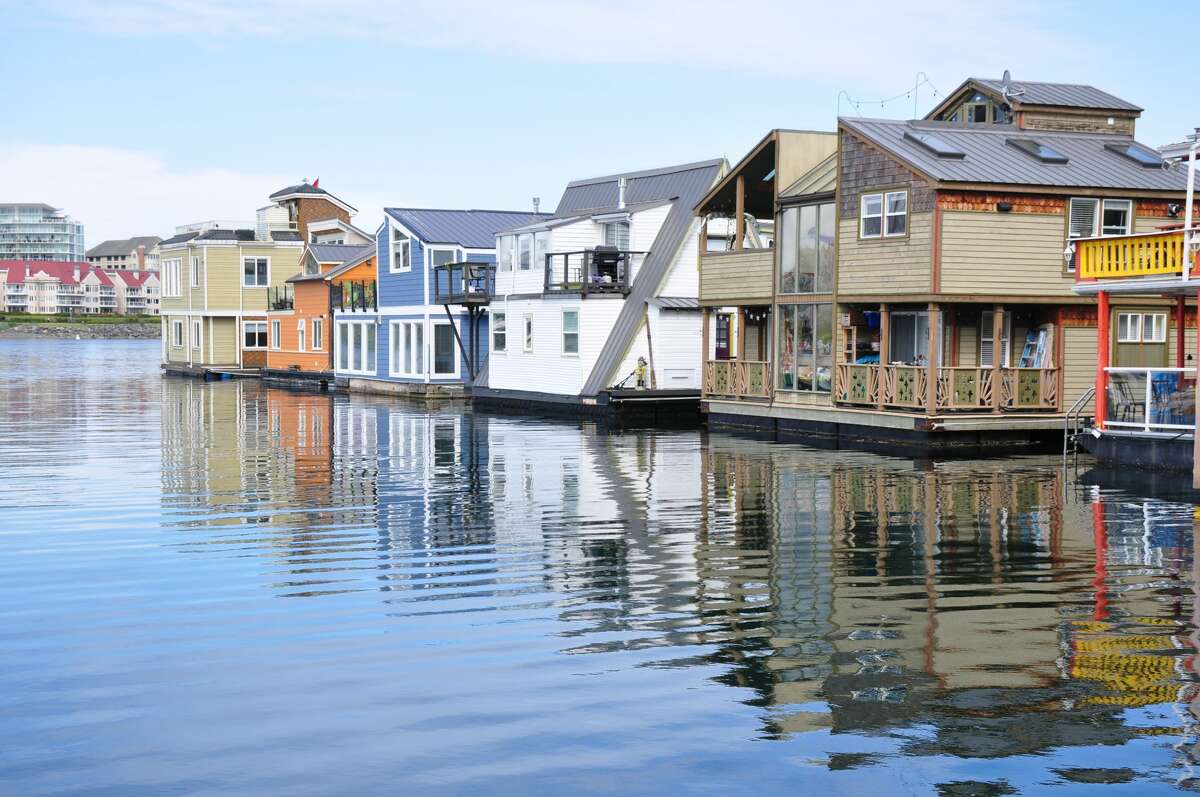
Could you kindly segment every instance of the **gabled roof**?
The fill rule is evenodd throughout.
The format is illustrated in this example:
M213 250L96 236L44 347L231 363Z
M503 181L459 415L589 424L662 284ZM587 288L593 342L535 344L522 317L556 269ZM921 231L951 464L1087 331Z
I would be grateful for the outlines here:
M362 246L348 246L343 248L360 250L356 255L347 259L339 265L322 273L312 274L301 273L288 278L286 282L292 283L306 281L317 281L322 280L329 281L347 272L366 261L375 255L375 248L372 244Z
M358 212L354 208L324 189L304 181L299 184L288 186L269 195L270 200L277 202L292 198L318 198L325 199L345 209L352 214Z
M107 272L111 278L120 278L128 287L142 286L153 277L157 277L157 273L150 271L122 270L116 270Z
M1041 106L1083 108L1101 110L1142 111L1141 107L1089 85L1031 81L1009 81L1009 100L1015 105L1021 107ZM1002 97L1004 84L1003 79L983 78L970 78L965 85L972 83L998 97Z
M696 171L722 167L725 163L724 158L674 166L572 181L567 186L553 215L560 217L581 215L615 208L618 204L618 184L621 177L626 179L625 200L627 204L672 199L681 195L681 189L691 184Z
M496 232L533 223L550 217L550 215L525 211L460 210L403 208L385 208L385 213L408 229L423 242L429 244L448 244L474 249L494 249Z
M157 236L141 236L125 239L115 239L107 240L87 250L86 257L117 257L135 254L139 246L144 246L148 252L163 239Z
M361 245L315 244L308 244L308 250L318 263L342 263L349 259L354 258L362 254L363 250L374 250L374 244Z
M843 128L874 144L925 176L939 182L992 183L1036 186L1105 188L1173 192L1186 190L1186 168L1147 168L1113 151L1110 147L1136 144L1132 138L1110 134L1091 134L1019 129L1012 125L964 125L945 122L844 118L838 120ZM1037 142L1051 147L1067 159L1067 163L1046 163L1032 157L1010 142ZM961 156L939 157L912 137L922 133L930 133L959 152Z
M336 218L322 219L307 222L307 226L310 233L314 233L314 230L324 231L335 227L348 232L352 232L360 236L366 241L373 241L373 235L344 220Z
M497 233L517 233L548 230L596 217L610 217L622 214L631 214L671 204L671 198L632 203L628 203L623 207L614 206L590 209L586 212L562 216L554 215L517 227L498 230Z

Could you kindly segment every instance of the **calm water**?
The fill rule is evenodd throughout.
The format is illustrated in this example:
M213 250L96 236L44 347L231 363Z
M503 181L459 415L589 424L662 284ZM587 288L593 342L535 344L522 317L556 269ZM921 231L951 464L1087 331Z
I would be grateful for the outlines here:
M0 795L649 794L861 794L1156 793L1191 787L1200 770L1192 507L1085 488L1050 459L927 464L691 432L608 433L590 424L509 417L367 399L294 394L243 381L207 384L158 376L158 343L0 340Z

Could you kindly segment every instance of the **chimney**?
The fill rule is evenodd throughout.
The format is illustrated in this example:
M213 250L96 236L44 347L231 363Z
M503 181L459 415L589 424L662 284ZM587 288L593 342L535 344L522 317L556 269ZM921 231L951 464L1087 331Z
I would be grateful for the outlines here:
M624 209L625 207L626 177L621 177L618 181L618 209Z
M536 213L540 212L540 198L536 196L532 198L533 212Z
M73 268L73 278L75 282L78 282L80 278L80 268L77 262Z
M138 245L137 250L137 270L144 270L145 266L145 255L146 249L145 245Z

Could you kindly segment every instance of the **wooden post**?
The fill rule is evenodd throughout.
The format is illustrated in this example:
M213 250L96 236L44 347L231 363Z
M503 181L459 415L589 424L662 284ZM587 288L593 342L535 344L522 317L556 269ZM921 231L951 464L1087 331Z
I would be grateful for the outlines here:
M878 404L881 411L885 406L885 392L883 388L884 371L890 359L890 309L888 303L880 304L880 339L879 362L877 366L878 383L879 391Z
M735 358L740 361L745 361L745 338L746 334L745 330L746 326L745 311L744 307L739 307L737 318L737 345L736 349L737 353Z
M1001 366L1003 359L1003 352L1004 315L1005 310L1003 305L994 305L993 312L992 357L992 391L993 413L1001 413L1002 375Z
M939 313L939 305L931 302L928 306L927 319L927 332L928 336L927 355L927 381L926 410L928 415L933 416L937 411L937 387L940 359Z
M705 306L702 310L702 365L706 365L711 357L710 340L710 328L711 308Z
M650 389L657 389L654 358L651 331L649 307L645 317L646 331L650 376Z
M739 174L736 179L735 190L735 240L734 251L743 251L745 228L745 189L744 174Z
M1098 295L1097 318L1097 370L1095 384L1095 427L1103 430L1107 417L1107 391L1110 338L1109 329L1110 308L1109 303L1109 296L1107 291L1100 291Z

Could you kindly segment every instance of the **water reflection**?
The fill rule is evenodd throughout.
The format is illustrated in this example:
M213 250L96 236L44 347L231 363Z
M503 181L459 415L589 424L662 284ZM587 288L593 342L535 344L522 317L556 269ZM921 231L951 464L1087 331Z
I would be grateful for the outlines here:
M1069 783L1125 783L1139 793L1193 786L1198 740L1196 563L1191 506L1100 492L1046 459L921 463L691 431L617 433L589 424L268 389L249 381L206 384L145 374L104 397L131 403L141 424L157 412L155 448L130 446L136 429L120 423L90 435L101 376L87 363L65 378L0 347L0 365L33 373L0 390L0 464L6 476L3 560L20 577L0 588L1 636L29 658L0 665L0 691L17 695L0 736L16 753L0 761L0 780L24 795L171 785L236 793L393 793L398 786L451 793L474 790L675 793L681 790L879 790L883 793L1007 793ZM118 462L129 488L118 500L97 480L81 481L70 495L45 495L45 479L80 468L69 451L108 466ZM70 773L53 778L42 765L65 747L79 752ZM57 421L54 433L29 431L34 406Z

